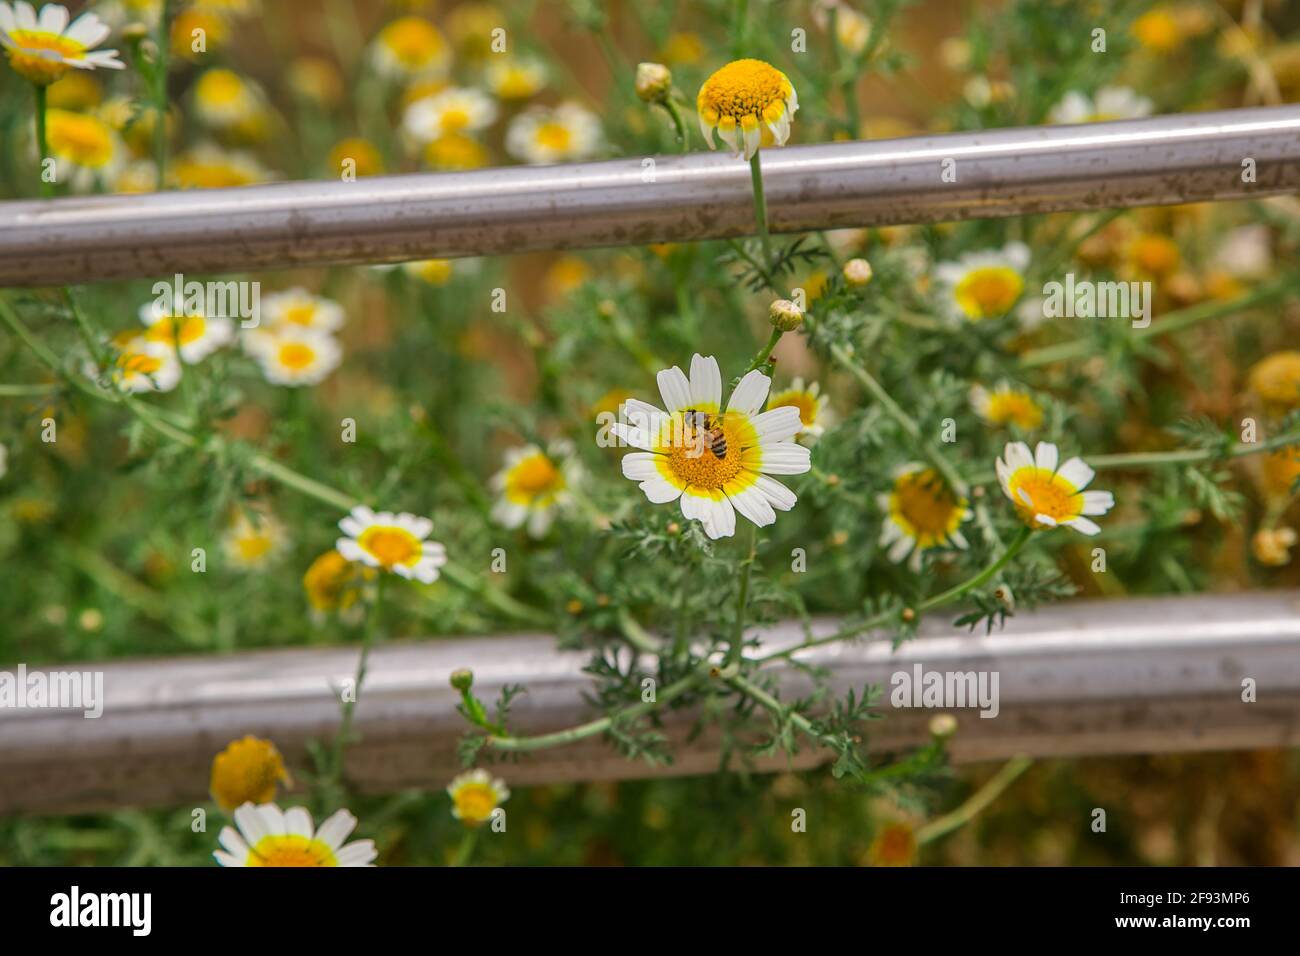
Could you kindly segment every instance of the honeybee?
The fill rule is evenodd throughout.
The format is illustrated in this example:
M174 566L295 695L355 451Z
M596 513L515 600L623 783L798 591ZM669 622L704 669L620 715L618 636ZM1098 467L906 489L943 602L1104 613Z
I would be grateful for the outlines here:
M702 446L709 449L716 458L725 459L727 452L727 445L725 433L720 419L715 420L709 413L693 409L687 409L684 414L685 421L703 433Z

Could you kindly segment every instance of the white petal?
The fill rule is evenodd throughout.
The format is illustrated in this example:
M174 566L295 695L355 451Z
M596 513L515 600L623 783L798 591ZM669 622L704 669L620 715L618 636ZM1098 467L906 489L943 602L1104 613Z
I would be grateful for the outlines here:
M1087 491L1083 493L1083 506L1080 512L1084 515L1103 515L1110 511L1114 505L1113 493L1109 491L1098 491Z
M771 379L761 371L756 369L747 373L741 380L733 391L728 402L728 410L740 412L749 415L756 415L766 400L771 386Z
M749 487L738 493L729 495L730 499L736 510L756 525L762 527L775 523L776 517L775 512L765 495L755 485Z
M761 126L756 126L752 129L742 129L742 134L744 149L744 156L746 160L750 160L758 151L761 144Z
M1048 442L1038 442L1035 451L1035 463L1038 468L1051 472L1056 472L1059 456L1057 446Z
M888 559L892 562L897 563L901 562L911 551L913 547L913 543L912 539L904 535L897 540L890 549L887 555Z
M93 13L87 13L77 18L66 32L66 36L81 43L84 47L94 47L108 37L112 29Z
M661 371L657 374L657 380L666 409L670 414L689 408L691 398L690 383L684 372L677 365Z
M1034 465L1034 458L1026 443L1018 441L1009 443L1005 446L1004 456L1007 467L1013 473L1023 467Z
M667 503L675 500L682 495L682 490L662 477L657 477L642 482L639 486L651 502L657 504Z
M1092 536L1098 534L1101 529L1097 524L1088 518L1082 517L1077 517L1064 523L1065 525L1074 529L1086 535Z
M781 442L792 438L803 429L798 408L791 406L781 406L754 416L751 420L761 444L765 445L771 442Z
M69 16L67 8L59 4L47 4L41 8L38 21L39 28L44 31L60 35L68 24Z
M788 511L793 508L797 500L797 496L780 482L760 474L754 486L759 488L767 498L770 504L777 510Z
M698 118L702 134L707 144L710 149L716 149L713 137L713 127L706 121L702 115L698 115Z
M722 381L719 366L715 357L711 356L706 357L696 354L692 358L690 374L690 395L693 407L704 406L711 410L721 408Z
M299 835L310 838L314 832L311 816L304 807L294 807L285 812L285 829L288 834Z
M683 514L686 518L700 520L708 537L715 539L735 535L735 511L729 500L724 495L716 499L711 496L698 496L690 493L689 490L681 496L681 505Z
M757 470L764 474L796 475L807 473L811 469L810 449L792 442L779 442L762 446L761 452L762 458Z
M377 851L372 840L354 841L335 855L340 866L369 866L377 857Z
M622 460L622 472L624 477L636 481L646 481L661 476L656 461L659 456L649 452L634 452L624 456Z
M1095 475L1094 470L1078 457L1073 457L1064 463L1059 470L1058 474L1072 484L1076 490L1086 487L1092 480Z
M239 831L250 845L255 845L263 838L273 832L257 807L250 803L246 803L235 810L234 819Z
M357 818L346 809L340 809L322 823L316 834L316 838L334 850L338 850L357 824Z

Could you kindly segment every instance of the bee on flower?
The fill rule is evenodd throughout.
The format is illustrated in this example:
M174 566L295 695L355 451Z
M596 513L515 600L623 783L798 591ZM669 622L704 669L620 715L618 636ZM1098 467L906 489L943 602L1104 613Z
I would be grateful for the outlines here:
M507 450L502 469L492 478L491 487L499 496L492 510L492 518L508 529L515 529L526 525L529 536L540 538L546 534L558 512L572 503L571 490L579 478L579 465L567 442L557 442L545 451L533 444Z
M46 86L61 78L71 69L90 70L99 68L125 69L116 50L94 50L112 31L95 13L84 13L71 23L67 8L59 4L44 4L37 15L31 3L19 0L13 3L0 2L0 42L14 70L34 85Z
M532 107L514 118L507 129L505 145L508 152L516 158L531 164L546 164L589 159L597 153L603 144L603 136L599 120L595 114L574 102L565 102L554 108Z
M810 451L791 440L804 428L797 408L789 405L759 413L767 398L772 381L758 369L745 374L722 409L722 381L717 359L696 354L692 357L690 378L677 366L659 372L657 378L666 411L632 398L624 403L614 431L622 441L640 450L623 456L623 476L637 482L651 503L662 504L680 500L681 512L686 519L699 519L710 538L730 537L735 531L736 510L759 527L774 523L776 510L790 511L797 496L771 475L799 475L811 470Z
M278 783L292 784L280 753L271 741L250 736L232 742L214 758L211 770L210 793L221 809L228 813L247 803L261 804L274 801Z
M196 364L234 339L234 323L227 317L205 315L202 307L191 307L183 299L177 298L168 303L161 298L145 304L139 309L139 318L146 327L144 335L149 342L172 347L185 364Z
M282 553L288 545L288 537L283 525L271 515L240 511L234 517L222 538L222 546L228 560L233 566L250 570L266 566Z
M506 58L495 55L485 69L484 80L491 93L501 101L518 102L533 97L545 88L548 77L548 70L544 61L533 57Z
M417 100L406 109L403 119L403 129L416 143L427 144L445 135L478 132L491 125L499 114L495 102L481 91L471 88L450 88L434 95Z
M766 62L754 59L741 59L729 63L711 75L702 86L697 97L697 108L701 130L710 148L715 148L713 134L715 130L724 143L737 155L743 154L746 160L752 159L762 143L762 129L767 128L776 146L784 145L788 140L792 118L798 107L797 94L787 76Z
M493 814L510 796L510 791L503 780L493 778L487 770L480 768L465 772L454 778L446 789L452 801L452 815L467 826L476 827L490 820Z
M917 463L909 463L895 470L893 490L877 497L878 504L887 515L879 542L881 547L888 547L888 559L897 564L910 556L909 567L915 572L920 572L925 551L953 548L964 550L968 548L968 543L960 529L961 524L970 518L972 513L967 500L956 495L934 469Z
M450 66L450 49L443 35L432 23L418 16L405 16L388 23L379 33L371 47L371 63L379 74L393 80L408 80L443 77Z
M365 506L356 506L349 515L340 520L339 527L345 534L336 541L336 548L346 559L428 584L439 578L439 570L447 561L445 547L438 542L426 540L432 531L432 520L407 513L376 512Z
M249 802L234 810L235 827L225 826L218 837L221 849L213 852L217 862L223 867L304 867L371 866L378 854L371 839L343 843L356 826L358 820L346 809L339 810L315 829L311 815L305 808L296 807L283 811L273 803L254 804Z
M50 108L45 112L48 155L55 160L55 169L58 181L67 183L74 192L88 192L97 183L105 185L115 181L128 156L126 146L111 125L92 114Z
M1101 528L1089 518L1106 514L1114 507L1114 496L1110 491L1085 490L1096 473L1081 458L1073 457L1060 466L1057 445L1040 441L1032 454L1024 442L1006 443L1002 458L997 459L996 468L1002 490L1014 506L1018 515L1027 527L1036 530L1067 526L1089 536L1099 533Z
M1056 124L1075 124L1140 118L1152 115L1154 108L1152 102L1128 87L1100 87L1092 97L1079 91L1071 91L1049 111L1049 122Z
M799 435L814 438L820 437L834 418L829 408L829 396L822 394L819 382L806 383L802 377L795 377L787 388L773 393L768 399L767 408L771 409L789 406L796 408L799 412L801 424Z
M970 403L976 414L988 424L996 426L1013 425L1025 431L1032 431L1041 426L1045 413L1039 403L1028 391L1004 382L989 390L978 384L972 386L970 393Z
M319 384L338 367L342 359L342 348L333 336L319 330L285 323L271 330L251 330L244 338L244 348L257 362L266 380L272 384L293 387L301 387Z
M942 305L951 317L959 321L977 321L1004 316L1014 307L1024 291L1026 270L1029 264L1030 252L1025 243L1011 242L1000 250L989 250L964 253L958 260L938 263L934 271L937 289Z

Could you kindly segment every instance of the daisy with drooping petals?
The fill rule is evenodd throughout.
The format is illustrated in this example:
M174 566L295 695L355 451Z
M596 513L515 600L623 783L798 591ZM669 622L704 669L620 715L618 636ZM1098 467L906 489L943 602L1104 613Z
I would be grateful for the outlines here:
M776 146L784 145L789 137L791 120L798 107L797 94L787 76L766 62L755 59L741 59L729 63L711 75L702 86L696 100L701 130L710 148L714 148L713 133L715 129L722 140L738 155L743 152L745 160L750 160L762 144L762 129L767 127Z
M159 300L147 303L140 308L139 317L146 327L144 335L148 341L168 346L179 352L180 359L187 364L196 364L234 339L234 323L227 317L205 315L201 308L189 308L183 299L175 299L169 308Z
M390 22L382 29L372 45L371 60L378 73L391 79L404 80L438 77L445 74L450 62L450 51L443 34L430 22L418 16L406 16Z
M284 325L272 331L264 331L246 338L245 347L259 364L266 380L272 384L296 387L318 384L337 368L342 358L342 349L332 335L308 328Z
M490 97L478 90L470 88L452 88L414 102L407 109L403 118L403 127L406 133L418 143L427 144L447 134L461 134L480 131L493 123L497 115L497 106Z
M1127 87L1101 87L1092 98L1078 91L1070 91L1049 113L1049 122L1056 124L1075 124L1141 118L1153 114L1153 103Z
M553 108L533 107L514 118L506 131L506 150L516 158L532 164L546 164L589 159L599 150L603 138L599 119L596 115L576 103L568 102Z
M227 867L300 867L371 866L378 855L372 840L355 841L345 845L344 841L356 826L357 820L347 809L340 809L315 829L310 812L299 806L284 811L272 803L260 804L246 803L234 811L235 827L223 827L218 839L223 849L214 851L214 856L220 865Z
M109 35L110 29L95 13L84 13L69 25L69 11L60 4L47 4L42 7L38 16L31 4L25 0L12 3L0 2L0 44L5 50L13 69L33 84L44 86L56 81L71 69L89 70L98 68L125 69L116 50L91 50Z
M359 506L339 522L339 526L346 536L336 540L336 549L347 559L425 583L431 583L439 577L439 569L447 561L444 545L426 540L433 527L432 520L407 513L376 512L365 506Z
M776 510L789 511L796 503L796 495L770 475L799 475L811 470L810 451L791 440L803 429L798 409L789 405L760 413L771 386L770 378L757 369L744 375L722 410L722 381L717 359L696 354L692 357L690 378L678 366L658 372L659 389L667 411L631 398L621 408L623 420L613 427L622 441L641 450L623 456L623 476L636 481L652 503L661 504L679 500L684 518L700 520L708 537L715 539L734 535L736 510L760 527L774 523Z
M898 564L910 555L909 567L914 571L920 571L924 553L929 550L947 548L967 549L968 544L959 527L972 515L967 500L956 495L933 468L914 463L902 466L895 474L893 491L878 496L878 505L889 515L882 528L880 546L889 548L888 558Z
M996 467L1001 488L1012 502L1021 520L1030 528L1036 530L1067 526L1087 535L1099 534L1100 527L1087 516L1104 516L1114 505L1114 495L1108 491L1084 491L1096 473L1081 458L1073 457L1058 467L1059 453L1056 445L1040 441L1032 454L1024 442L1011 442L1006 445L1003 457L997 460Z
M60 182L68 182L74 191L84 191L90 189L96 181L105 184L113 182L126 160L127 154L126 146L112 126L94 115L50 108L46 112L46 127L49 156L54 159L57 177Z
M503 780L494 778L484 769L480 768L465 772L455 777L446 789L453 802L452 813L454 817L469 826L478 826L489 820L496 809L509 798L510 792Z
M829 396L821 394L819 382L811 382L806 385L802 377L795 377L787 388L772 394L767 403L768 410L788 406L796 408L799 412L802 427L799 434L814 437L821 437L832 418L829 408Z
M958 260L940 263L935 268L938 290L949 314L960 320L977 321L1006 315L1020 298L1025 286L1025 272L1030 260L1030 250L1024 243L1010 242L1003 249L964 253Z
M571 489L577 477L578 465L566 443L555 443L546 452L534 444L512 449L505 453L504 467L492 478L491 487L500 495L492 510L492 517L506 528L513 529L526 525L529 535L538 539L546 534L557 512L572 501Z
M229 812L246 803L266 803L274 800L278 783L290 783L290 778L281 755L271 741L249 736L232 742L213 759L209 791L222 810Z
M1027 431L1038 428L1042 423L1044 415L1042 407L1027 390L1017 388L1003 381L991 391L978 384L972 386L970 393L970 402L976 413L987 423L998 426L1010 424Z

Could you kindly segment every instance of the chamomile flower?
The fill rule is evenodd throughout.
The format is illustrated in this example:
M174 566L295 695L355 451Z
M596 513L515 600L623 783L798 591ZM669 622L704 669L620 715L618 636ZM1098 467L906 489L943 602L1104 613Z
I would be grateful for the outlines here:
M966 549L968 544L959 526L971 516L967 500L956 495L933 468L917 464L907 464L895 472L893 490L878 497L877 502L886 515L879 544L889 548L888 558L897 564L910 556L909 567L914 571L920 571L924 551L948 548Z
M958 260L939 263L934 269L942 304L951 315L959 320L976 321L1003 316L1013 308L1024 292L1025 272L1030 260L1030 250L1022 242L1010 242L1003 249L964 253Z
M266 803L275 799L277 784L290 781L282 756L271 741L250 736L232 742L214 758L211 772L210 793L223 811L231 812L246 803Z
M183 300L174 300L170 308L156 300L140 306L139 317L146 327L144 335L147 340L178 351L181 360L188 365L198 363L221 347L233 341L235 328L232 320L226 317L204 315L202 308L188 308Z
M1101 528L1088 517L1104 515L1114 506L1114 495L1108 491L1084 491L1096 473L1081 458L1073 457L1058 467L1059 453L1056 445L1040 441L1032 454L1025 442L1006 443L1003 456L997 460L996 469L1002 490L1014 505L1018 515L1027 526L1036 530L1067 526L1087 535L1096 535Z
M498 111L495 102L481 91L470 88L451 88L431 96L417 100L408 107L403 118L404 131L417 143L427 144L446 134L476 132L485 128L495 121Z
M389 23L380 31L371 48L371 62L380 74L394 80L419 79L444 76L450 64L450 51L444 36L432 23L418 16L405 16Z
M287 547L288 539L283 525L271 515L240 512L234 518L222 537L222 545L228 561L234 566L246 569L257 569L270 563Z
M1281 411L1300 408L1300 351L1284 350L1272 354L1259 361L1249 370L1247 380L1249 389L1272 410Z
M337 549L332 549L316 557L303 576L303 586L313 611L322 615L329 612L347 613L356 605L361 596L363 582L369 577L373 577L376 572L348 560Z
M283 811L273 803L254 804L249 802L234 811L235 827L224 827L219 836L220 850L213 852L217 862L224 867L294 867L371 866L378 854L371 839L343 844L358 822L347 809L340 809L315 829L310 813L304 808L296 807Z
M453 260L447 259L425 259L405 262L400 265L401 271L406 275L432 286L444 286L451 280L454 270Z
M444 545L427 539L432 530L432 520L407 513L375 512L365 506L358 506L338 524L346 536L336 540L336 549L348 560L394 573L405 578L431 583L438 578L440 567L447 562Z
M127 154L126 146L111 125L94 115L59 109L47 109L46 114L46 125L49 154L54 160L59 181L68 183L76 192L90 189L96 181L105 184L112 182L125 162Z
M273 384L295 387L317 385L337 368L342 358L342 350L337 341L329 334L307 328L284 326L271 331L252 335L245 339L245 348L258 363L267 381Z
M991 391L977 384L970 389L970 402L974 410L985 422L997 426L1013 425L1028 432L1041 426L1044 415L1042 407L1029 392L1004 382L999 384Z
M791 120L798 107L797 94L787 76L766 62L755 59L741 59L729 63L711 75L702 86L697 97L697 110L703 135L710 148L714 148L713 130L737 156L743 151L746 160L752 158L762 144L762 128L768 128L776 146L784 145L789 137Z
M108 370L109 379L118 388L129 393L158 392L168 392L176 387L181 377L181 368L173 347L146 340L143 334L115 344L116 354Z
M274 176L251 154L241 150L228 151L211 144L200 144L179 156L173 165L172 178L177 188L223 188L256 184L270 181Z
M489 90L500 100L516 102L531 98L545 87L548 77L547 67L542 60L530 57L518 58L493 57L485 69L484 80Z
M1128 87L1107 87L1099 88L1093 97L1078 91L1070 91L1049 113L1049 122L1056 124L1074 124L1140 118L1152 115L1153 103Z
M265 95L255 83L226 68L214 68L206 71L197 80L193 89L195 113L204 124L217 129L227 129L246 122L260 114L265 108Z
M456 171L482 168L488 164L489 156L486 147L471 136L464 134L444 134L426 145L423 151L423 158L431 168L446 171Z
M596 154L602 144L602 134L599 119L592 113L576 103L566 102L554 108L534 107L516 116L511 122L506 133L506 149L513 157L533 164L546 164L587 159Z
M803 377L795 377L787 388L774 393L769 397L767 405L768 410L789 406L798 409L802 428L799 434L814 437L821 437L832 418L829 408L829 396L821 394L819 382L805 383Z
M546 451L532 444L506 451L503 468L492 478L491 486L499 496L492 510L492 517L505 528L514 529L526 525L528 533L537 539L545 535L558 511L572 501L571 489L577 477L577 463L566 444L558 443Z
M637 400L629 400L621 407L624 420L614 426L615 434L639 451L623 456L623 476L636 481L652 503L661 504L679 500L683 517L700 520L707 535L713 539L734 535L736 510L760 527L774 523L776 510L789 511L796 503L796 495L770 475L795 475L807 472L811 466L809 450L791 440L803 429L798 409L788 405L760 413L772 383L760 370L749 371L735 388L724 411L722 407L722 381L717 359L696 354L692 357L690 378L678 366L658 372L659 389L667 411Z
M14 70L33 84L44 86L56 81L71 69L89 70L98 68L125 69L116 50L92 50L108 36L111 28L94 13L85 13L69 24L69 11L60 4L44 4L38 16L30 2L19 0L14 3L0 2L0 41Z
M341 306L335 301L312 294L300 287L272 293L261 300L262 328L298 327L323 332L336 332L344 323L345 315Z
M493 778L486 769L479 768L462 773L454 778L446 789L452 800L452 816L469 826L478 826L490 819L494 811L509 798L510 792L503 780Z

